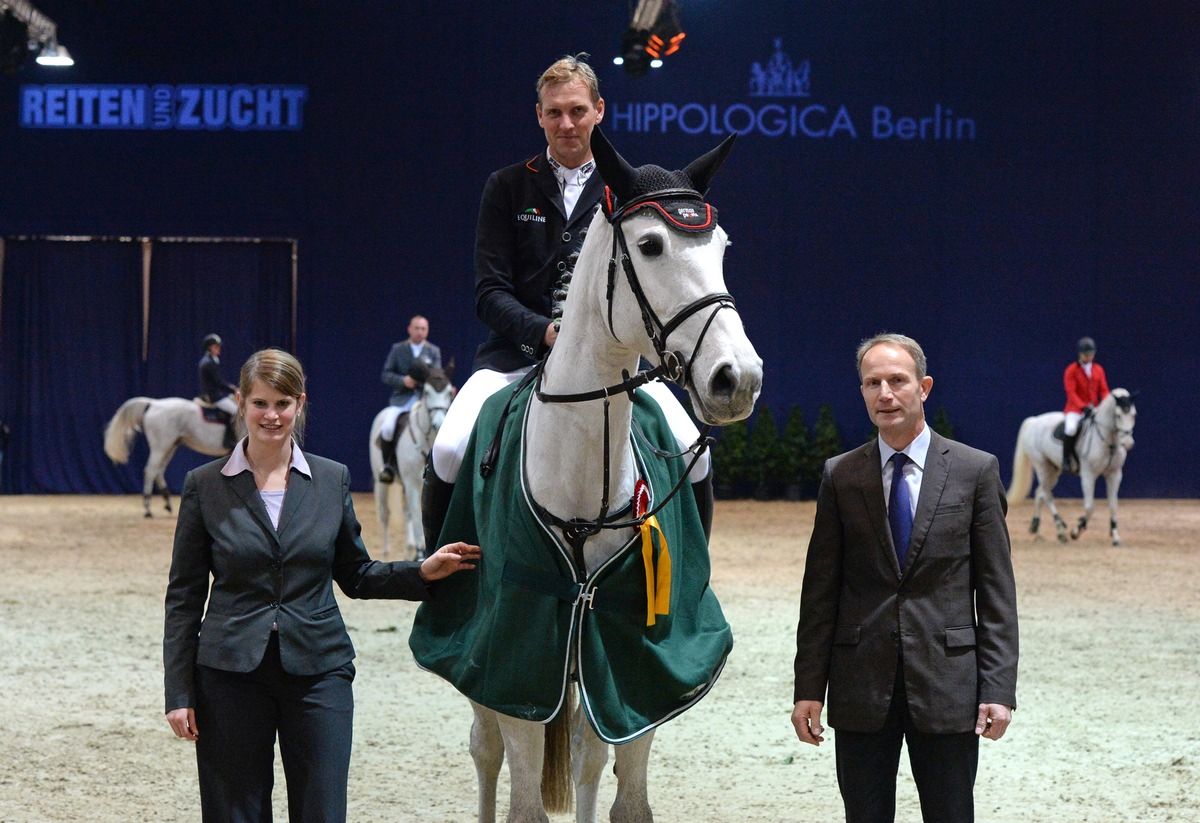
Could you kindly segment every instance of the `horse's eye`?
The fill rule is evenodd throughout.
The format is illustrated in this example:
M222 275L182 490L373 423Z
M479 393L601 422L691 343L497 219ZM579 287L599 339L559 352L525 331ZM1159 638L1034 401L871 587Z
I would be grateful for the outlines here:
M663 253L663 246L661 238L652 234L638 241L638 247L643 254L648 257L654 257Z

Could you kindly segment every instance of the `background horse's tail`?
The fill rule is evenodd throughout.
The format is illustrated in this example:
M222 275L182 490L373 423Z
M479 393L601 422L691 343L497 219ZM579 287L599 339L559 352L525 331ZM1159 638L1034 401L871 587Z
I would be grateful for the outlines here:
M568 685L564 707L545 729L543 768L541 785L542 803L546 811L552 814L571 812L573 804L573 786L570 759L570 724L575 709L574 688Z
M128 463L130 446L135 433L141 429L143 417L153 399L146 397L134 397L123 403L105 429L104 444L104 451L114 463L123 464Z
M1033 469L1024 445L1026 433L1033 423L1035 417L1029 417L1023 421L1018 434L1013 463L1013 470L1011 483L1007 493L1007 500L1010 506L1026 498L1032 489L1033 479Z

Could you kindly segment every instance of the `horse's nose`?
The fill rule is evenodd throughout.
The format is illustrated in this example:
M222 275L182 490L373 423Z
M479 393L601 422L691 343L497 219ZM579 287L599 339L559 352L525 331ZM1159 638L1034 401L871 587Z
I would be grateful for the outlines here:
M730 403L738 396L756 396L761 389L762 369L741 369L734 363L728 362L719 366L713 373L709 383L710 396Z

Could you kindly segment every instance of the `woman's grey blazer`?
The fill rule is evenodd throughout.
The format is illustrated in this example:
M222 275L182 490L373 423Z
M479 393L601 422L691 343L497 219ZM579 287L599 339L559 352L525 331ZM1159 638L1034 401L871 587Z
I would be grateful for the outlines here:
M228 456L189 472L182 492L165 604L164 658L166 711L196 705L193 673L196 664L233 672L251 672L261 663L273 629L277 631L283 670L294 675L314 675L337 669L355 656L332 589L332 580L351 598L400 598L420 601L431 596L415 561L373 562L362 541L350 494L348 469L340 463L306 453L312 478L292 468L277 529L273 528L250 471L229 477L220 474Z

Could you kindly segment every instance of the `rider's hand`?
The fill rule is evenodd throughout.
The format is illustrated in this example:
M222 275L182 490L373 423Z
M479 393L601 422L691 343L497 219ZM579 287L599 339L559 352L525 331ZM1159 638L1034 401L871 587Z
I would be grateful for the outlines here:
M558 330L556 324L552 322L547 328L544 334L543 341L548 348L553 347L558 335Z

